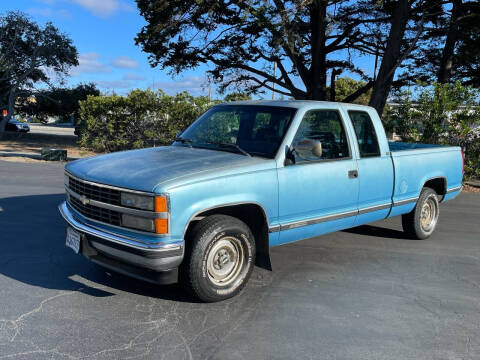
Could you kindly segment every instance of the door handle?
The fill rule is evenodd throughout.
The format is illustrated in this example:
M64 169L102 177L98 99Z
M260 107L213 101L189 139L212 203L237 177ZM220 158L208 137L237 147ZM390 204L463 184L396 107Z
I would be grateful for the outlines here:
M358 178L358 171L356 170L352 170L348 171L348 177L352 179L357 178Z

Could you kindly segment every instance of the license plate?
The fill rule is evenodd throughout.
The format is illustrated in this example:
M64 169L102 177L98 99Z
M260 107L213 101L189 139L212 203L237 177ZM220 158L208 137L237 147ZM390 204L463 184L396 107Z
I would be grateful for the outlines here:
M69 247L74 250L75 253L79 253L80 247L81 238L81 234L69 227L67 229L66 242L66 246Z

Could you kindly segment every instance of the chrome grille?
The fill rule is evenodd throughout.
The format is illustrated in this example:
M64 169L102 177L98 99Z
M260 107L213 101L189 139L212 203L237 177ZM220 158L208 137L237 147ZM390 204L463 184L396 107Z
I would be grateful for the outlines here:
M82 202L72 196L68 196L69 202L72 207L80 213L86 217L95 220L114 225L119 226L121 225L121 214L115 211L94 206L89 204L84 205Z
M97 186L78 180L69 176L68 187L77 194L82 195L90 199L99 201L110 204L117 205L121 205L121 198L120 191L113 189L105 187Z

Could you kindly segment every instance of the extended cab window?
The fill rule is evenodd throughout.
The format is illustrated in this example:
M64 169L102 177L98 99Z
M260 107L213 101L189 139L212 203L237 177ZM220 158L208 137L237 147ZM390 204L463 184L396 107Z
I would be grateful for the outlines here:
M348 111L349 116L352 122L357 139L358 144L360 152L360 157L373 157L380 156L380 151L378 142L374 126L370 117L367 112L361 111Z
M335 110L313 110L306 113L292 143L293 148L298 147L299 143L308 140L313 140L321 143L321 156L314 155L312 152L304 152L294 151L295 162L315 161L324 160L331 160L347 158L350 156L348 143L345 131L339 112Z

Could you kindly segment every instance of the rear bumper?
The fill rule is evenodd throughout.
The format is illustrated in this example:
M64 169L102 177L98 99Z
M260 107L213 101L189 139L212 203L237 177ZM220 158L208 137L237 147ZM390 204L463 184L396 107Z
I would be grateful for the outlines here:
M60 213L68 225L81 234L81 243L80 252L92 261L112 270L137 278L147 281L160 284L175 283L177 280L177 269L183 259L183 254L184 248L183 243L166 244L160 243L144 243L99 229L83 223L76 219L74 214L65 201L59 205Z

